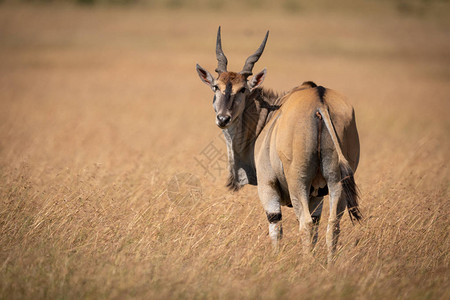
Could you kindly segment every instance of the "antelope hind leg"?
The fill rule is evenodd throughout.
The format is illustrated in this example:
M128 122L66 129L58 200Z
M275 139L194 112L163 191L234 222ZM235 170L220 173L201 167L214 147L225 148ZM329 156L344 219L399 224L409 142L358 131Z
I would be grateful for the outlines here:
M327 227L326 240L328 251L328 264L332 264L335 258L337 244L340 232L340 221L345 210L346 206L345 200L342 196L342 185L339 181L335 183L330 185L330 214Z

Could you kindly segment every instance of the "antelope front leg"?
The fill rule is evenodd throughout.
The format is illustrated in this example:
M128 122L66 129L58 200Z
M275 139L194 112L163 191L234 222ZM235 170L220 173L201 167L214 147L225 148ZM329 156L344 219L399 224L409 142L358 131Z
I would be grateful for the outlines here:
M310 196L309 203L309 210L311 214L313 225L311 233L312 246L313 250L318 240L318 229L322 211L323 203L323 197L316 197Z
M282 216L280 211L280 213L266 213L269 223L269 236L272 242L272 246L274 251L277 252L279 251L279 242L282 238L283 233L282 228L282 224L281 220Z
M281 222L282 218L280 200L280 194L278 190L272 185L268 184L258 184L258 193L269 223L269 236L271 240L274 251L278 253L279 247L279 242L282 237L282 224Z

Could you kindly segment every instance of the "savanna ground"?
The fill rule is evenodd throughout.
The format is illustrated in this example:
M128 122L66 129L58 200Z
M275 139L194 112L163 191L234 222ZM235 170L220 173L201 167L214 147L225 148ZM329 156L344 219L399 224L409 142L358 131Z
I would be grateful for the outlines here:
M286 1L275 4L252 1L223 5L216 1L204 7L183 6L181 1L170 1L167 5L112 6L103 4L91 6L2 3L0 7L0 299L47 298L53 299L194 298L398 299L449 299L449 259L450 59L450 5L446 2L416 2L372 1L308 4ZM278 256L271 252L265 215L254 187L246 187L236 194L226 190L223 157L226 152L214 120L211 91L197 78L195 62L213 72L216 66L214 49L217 26L222 25L223 44L231 70L240 70L246 57L256 49L268 28L271 32L265 52L254 70L269 69L264 86L285 91L308 79L346 94L355 108L361 143L361 161L356 175L365 222L355 226L344 216L336 265L326 266L325 240L320 238L313 260L303 258L296 219L292 209L284 209L284 243ZM325 236L326 212L320 227L320 235Z

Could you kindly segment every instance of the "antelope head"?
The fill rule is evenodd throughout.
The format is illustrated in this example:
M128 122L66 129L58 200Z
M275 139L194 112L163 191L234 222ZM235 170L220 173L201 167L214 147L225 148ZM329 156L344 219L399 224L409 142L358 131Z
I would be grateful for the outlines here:
M243 113L245 106L245 99L251 92L262 84L266 74L266 69L260 72L249 79L248 78L253 75L252 70L254 65L258 60L262 54L265 47L269 32L267 32L263 41L255 53L248 57L243 68L239 73L227 71L227 59L222 49L220 26L218 29L216 47L216 54L218 65L215 71L219 74L215 79L209 72L197 64L196 69L199 75L200 79L210 87L214 93L213 106L216 113L216 123L220 128L224 129L230 126Z

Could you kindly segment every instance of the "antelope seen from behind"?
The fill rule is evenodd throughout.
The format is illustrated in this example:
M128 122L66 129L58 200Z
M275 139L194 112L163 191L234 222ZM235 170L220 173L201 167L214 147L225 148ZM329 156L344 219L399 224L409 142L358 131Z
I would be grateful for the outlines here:
M232 72L227 70L227 59L222 49L220 26L217 34L216 51L218 77L214 78L209 72L197 64L196 68L201 80L209 86L214 93L213 106L216 113L216 123L223 131L227 144L229 176L227 186L233 190L238 190L246 184L257 185L258 193L269 223L269 235L276 250L282 235L282 215L281 206L293 207L298 221L304 250L308 251L314 247L318 236L318 226L322 211L323 196L330 194L330 211L326 236L329 264L333 260L340 230L339 221L347 207L351 219L360 220L362 217L358 207L358 195L353 175L359 162L359 141L353 109L339 93L308 81L286 93L278 94L260 87L266 75L266 68L253 76L253 67L262 54L266 44L269 31L255 53L248 57L241 72Z

